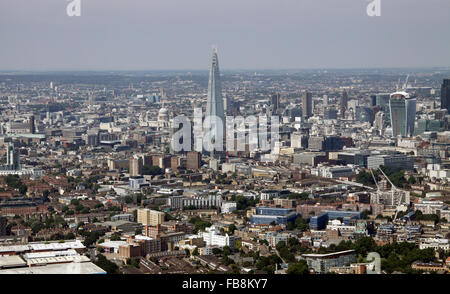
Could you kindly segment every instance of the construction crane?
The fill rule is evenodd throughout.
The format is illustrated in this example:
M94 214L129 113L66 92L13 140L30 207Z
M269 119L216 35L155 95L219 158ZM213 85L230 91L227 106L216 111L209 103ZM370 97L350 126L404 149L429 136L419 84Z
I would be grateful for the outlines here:
M409 78L410 75L408 74L406 78L405 82L402 87L403 88L400 88L401 78L399 78L397 83L396 86L396 91L400 91L401 90L405 91L407 87L407 85Z
M405 82L403 86L403 90L406 90L409 77L409 73L406 78Z
M370 170L371 174L376 185L377 189L377 191L380 191L380 189L377 183L377 181L371 168Z
M397 188L391 181L389 178L383 171L379 166L378 168L381 172L383 175L391 185L391 198L392 196L391 200L393 207L395 204L396 208L396 212L393 221L395 221L397 217L398 213L399 212L398 207L401 203L401 197L399 197L397 206L394 202L394 196L396 192L403 192Z
M376 201L378 204L379 200L379 195L381 192L380 188L379 187L376 179L372 170L371 168L370 171L374 181L377 188L377 192L376 193L377 197L377 201Z

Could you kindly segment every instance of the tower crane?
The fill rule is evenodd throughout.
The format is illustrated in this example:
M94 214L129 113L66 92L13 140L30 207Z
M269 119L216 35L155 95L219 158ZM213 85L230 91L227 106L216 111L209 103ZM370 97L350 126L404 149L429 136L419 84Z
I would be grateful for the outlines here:
M377 193L376 191L377 199L377 204L379 201L379 195L381 192L380 188L379 187L376 179L372 170L371 168L370 170L371 174L377 188Z
M410 75L408 74L406 78L405 82L403 86L403 90L406 90L408 81Z
M394 197L396 192L401 192L391 181L388 176L384 173L380 167L377 168L381 171L381 172L383 175L391 185L391 199L392 205L395 205L396 207L396 212L393 221L395 221L397 217L398 213L399 212L398 207L401 203L401 197L399 197L398 202L398 204L395 204L394 201L395 198Z

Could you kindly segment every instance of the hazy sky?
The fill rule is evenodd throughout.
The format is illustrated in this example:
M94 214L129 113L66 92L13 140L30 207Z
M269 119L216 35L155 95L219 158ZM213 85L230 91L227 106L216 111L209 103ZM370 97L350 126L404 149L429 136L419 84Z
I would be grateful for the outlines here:
M68 17L66 13L67 0L0 0L0 70L139 70L174 69L208 69L212 43L218 46L220 67L226 69L348 68L371 67L413 67L450 66L450 0L381 0L381 17L369 17L365 12L370 0L81 0L81 16Z

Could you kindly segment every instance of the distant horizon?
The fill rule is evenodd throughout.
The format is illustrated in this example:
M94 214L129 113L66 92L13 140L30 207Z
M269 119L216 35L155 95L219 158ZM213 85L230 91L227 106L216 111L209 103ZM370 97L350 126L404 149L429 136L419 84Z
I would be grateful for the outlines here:
M367 12L368 0L229 0L225 1L197 0L144 1L140 0L81 0L81 16L68 16L66 9L70 1L54 0L1 0L0 5L0 71L9 71L188 71L205 70L209 68L212 44L217 45L220 70L254 71L271 70L422 68L450 68L450 19L450 0L382 0L380 16L369 16Z
M424 66L422 67L413 66L409 67L335 67L301 68L224 68L220 68L221 73L224 72L277 72L300 71L298 72L307 71L359 71L357 70L366 71L374 71L383 70L387 71L391 70L396 71L419 71L423 70L427 71L434 70L440 71L438 70L450 71L450 66ZM202 72L209 73L209 68L169 68L167 69L41 69L37 70L29 69L0 69L0 73L4 74L11 73L109 73L130 73L134 72L138 73L167 72Z

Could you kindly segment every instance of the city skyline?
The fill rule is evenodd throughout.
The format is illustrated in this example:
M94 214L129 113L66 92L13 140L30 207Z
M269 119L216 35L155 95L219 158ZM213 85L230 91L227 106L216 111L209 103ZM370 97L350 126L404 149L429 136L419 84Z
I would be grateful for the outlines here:
M1 0L0 5L0 213L0 274L106 274L135 275L169 290L210 289L278 290L292 281L296 286L303 275L312 275L315 288L326 274L340 274L330 285L344 285L343 290L352 290L354 275L413 275L418 278L434 272L444 278L450 271L450 57L449 0L227 0L112 0Z

